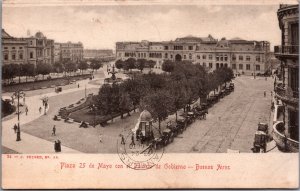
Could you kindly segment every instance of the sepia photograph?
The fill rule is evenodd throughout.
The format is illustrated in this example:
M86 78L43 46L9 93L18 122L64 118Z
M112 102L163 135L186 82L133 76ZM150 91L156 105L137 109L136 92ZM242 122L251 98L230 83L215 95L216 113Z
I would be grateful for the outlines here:
M2 5L2 59L2 102L1 106L2 132L2 183L5 188L86 188L271 188L298 188L299 172L299 5L297 0L285 1L220 1L119 1L73 0L69 1L3 0ZM205 171L209 175L201 174L203 178L218 177L217 172L230 179L230 172L234 174L231 178L240 177L237 169L245 167L252 172L247 175L248 183L226 181L213 185L199 182L197 177L181 184L175 182L178 177L192 177L194 172ZM77 174L75 180L83 174L88 176L90 168L100 170L103 182L83 181L70 187L71 182L55 184L50 180L52 176L67 177L71 173ZM143 176L141 183L135 184L130 180L127 184L111 182L114 175L123 177L127 171L134 177ZM248 178L254 171L281 176L264 182L261 175L253 176L253 183ZM49 183L39 177L35 183L25 182L29 175L38 176L39 171L43 171ZM160 182L157 187L146 182L147 172L158 177L153 182ZM163 171L181 173L172 181ZM21 175L21 169L33 169ZM247 159L255 161L242 166ZM102 162L92 163L91 159ZM123 169L121 175L117 169ZM13 174L7 171L16 170Z

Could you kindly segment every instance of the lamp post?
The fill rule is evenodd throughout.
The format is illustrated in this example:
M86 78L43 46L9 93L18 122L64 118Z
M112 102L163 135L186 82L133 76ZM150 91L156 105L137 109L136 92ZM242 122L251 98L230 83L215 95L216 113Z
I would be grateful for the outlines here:
M21 98L25 97L25 93L19 90L15 92L12 97L15 98L17 98L17 107L18 121L17 136L16 141L21 141L21 137L20 126L20 112L19 108L20 104L20 98Z
M42 99L44 107L44 115L48 114L46 112L46 111L48 104L48 97L47 96L43 98Z
M96 123L96 107L94 103L91 107L93 112L94 112L94 119L93 126L95 129Z

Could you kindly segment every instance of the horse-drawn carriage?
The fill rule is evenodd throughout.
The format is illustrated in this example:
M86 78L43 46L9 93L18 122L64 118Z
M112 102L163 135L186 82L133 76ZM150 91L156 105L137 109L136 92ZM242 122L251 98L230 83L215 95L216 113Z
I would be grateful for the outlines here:
M260 153L262 148L262 152L266 152L266 148L268 140L268 124L264 123L259 123L258 126L258 128L255 134L254 140L253 147L252 149L254 153Z
M203 108L202 105L200 106L196 106L193 108L193 112L195 113L197 119L206 119L206 114L208 114L208 111L205 105Z

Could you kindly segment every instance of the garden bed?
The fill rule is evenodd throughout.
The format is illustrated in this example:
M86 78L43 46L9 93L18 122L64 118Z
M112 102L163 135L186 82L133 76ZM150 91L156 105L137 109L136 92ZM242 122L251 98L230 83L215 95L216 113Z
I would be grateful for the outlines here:
M2 86L2 92L13 92L19 89L22 89L23 91L27 91L40 89L51 88L58 86L62 86L70 84L71 81L77 80L81 80L86 79L91 77L91 74L83 74L85 75L71 76L61 78L47 79L34 82L27 82L19 84L15 84L4 86Z

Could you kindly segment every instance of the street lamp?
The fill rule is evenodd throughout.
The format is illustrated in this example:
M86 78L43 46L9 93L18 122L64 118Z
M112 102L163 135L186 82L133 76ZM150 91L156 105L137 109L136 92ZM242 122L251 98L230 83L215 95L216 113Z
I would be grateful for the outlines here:
M17 98L17 107L18 121L17 136L16 141L21 141L21 137L20 126L20 112L19 108L20 104L20 98L24 98L25 97L25 93L23 91L17 90L19 91L14 92L12 96L13 98Z
M93 126L95 129L96 123L96 107L94 103L91 107L92 110L94 114L94 119Z
M256 68L255 69L256 66L254 61L254 68L253 66L254 70L254 79L256 79L256 72L255 74Z

